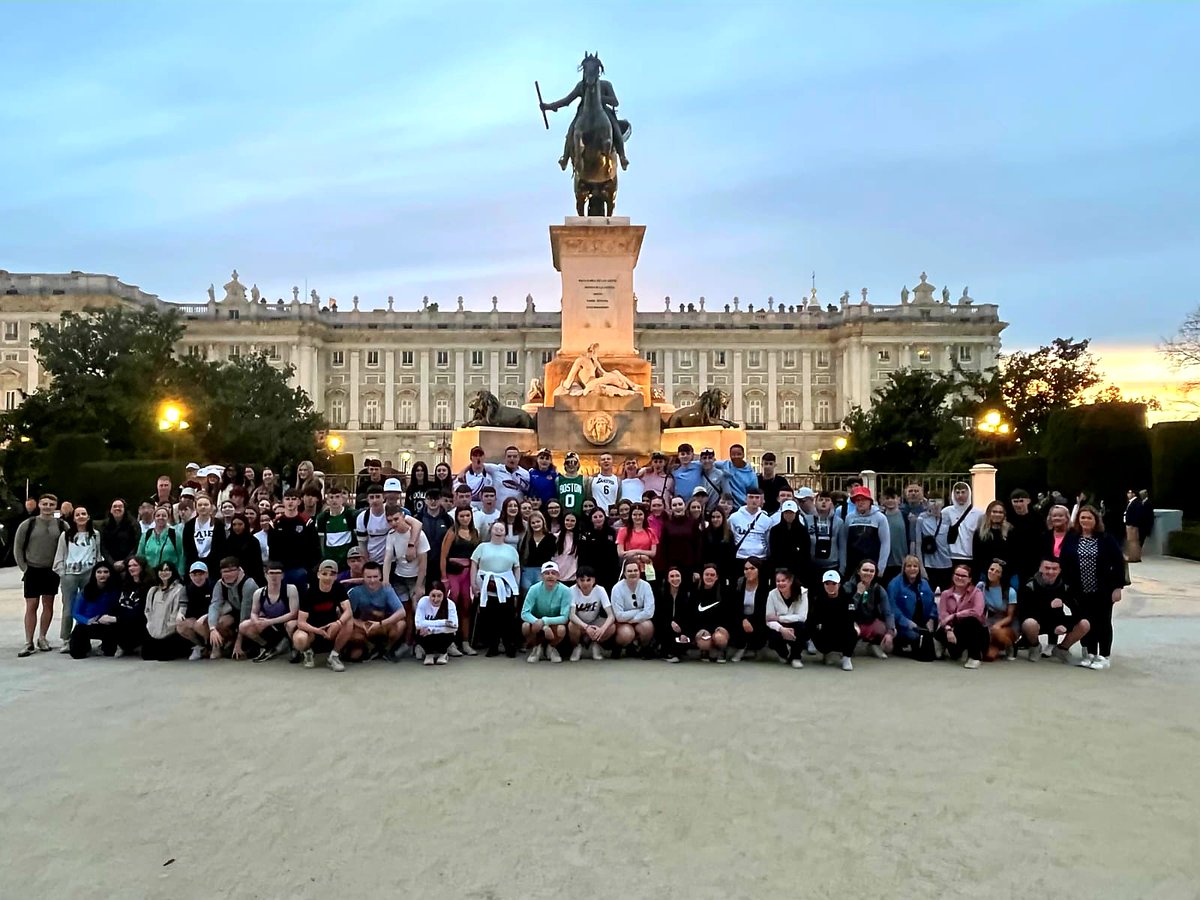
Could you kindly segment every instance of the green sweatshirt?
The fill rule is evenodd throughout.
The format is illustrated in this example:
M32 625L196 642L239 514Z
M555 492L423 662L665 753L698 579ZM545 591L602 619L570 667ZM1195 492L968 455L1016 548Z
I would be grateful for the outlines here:
M543 583L539 582L529 589L522 607L521 615L522 621L532 624L539 617L545 625L564 625L568 620L571 596L570 590L559 581L552 591L547 591Z

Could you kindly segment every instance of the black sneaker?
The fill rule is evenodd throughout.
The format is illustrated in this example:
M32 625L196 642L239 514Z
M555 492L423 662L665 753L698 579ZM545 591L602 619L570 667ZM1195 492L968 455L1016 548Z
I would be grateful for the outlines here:
M497 647L489 647L485 654L485 658L490 658L498 656L501 653Z
M621 658L623 654L623 649L620 645L616 645L612 651L611 656L611 660L617 660Z
M258 654L252 660L253 663L261 663L273 659L276 654L273 650L266 647L263 647Z
M289 660L289 664L296 664L300 663L303 658L303 654L299 651L292 649Z

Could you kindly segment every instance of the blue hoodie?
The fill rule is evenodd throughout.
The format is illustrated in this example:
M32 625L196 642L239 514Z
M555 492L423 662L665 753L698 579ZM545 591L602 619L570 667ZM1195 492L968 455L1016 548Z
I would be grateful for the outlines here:
M557 499L557 480L558 474L556 468L552 465L549 469L543 472L535 466L529 470L529 495L538 497L541 501L544 508L549 501Z
M927 579L919 578L916 586L908 584L903 573L892 579L888 587L888 594L898 631L908 638L913 638L929 619L938 620L937 603ZM921 622L914 621L918 591L921 601L923 618Z
M116 587L100 589L90 584L76 592L72 609L72 616L75 622L82 625L87 625L93 619L106 614L114 614L119 601L119 591ZM93 591L87 591L86 587L92 587Z

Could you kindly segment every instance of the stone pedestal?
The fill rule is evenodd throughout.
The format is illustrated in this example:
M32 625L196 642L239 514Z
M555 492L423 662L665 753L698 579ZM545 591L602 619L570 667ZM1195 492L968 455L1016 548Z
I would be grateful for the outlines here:
M635 304L633 294L633 270L636 266L646 226L631 225L626 217L568 217L563 226L549 226L554 267L561 273L562 291L561 355L573 357L583 352L593 343L598 343L602 354L616 356L637 356L634 341Z
M538 432L531 429L506 428L482 426L457 428L451 435L451 464L453 472L460 472L470 461L470 450L475 446L481 446L486 454L486 460L490 462L499 462L503 460L505 448L514 444L525 454L534 454L538 448Z
M662 417L655 406L646 406L641 396L613 397L590 396L559 396L554 407L545 407L538 414L537 441L539 445L554 448L557 456L568 450L574 450L582 456L592 456L611 451L616 457L636 456L648 463L648 454L658 446Z
M606 370L620 372L641 387L642 393L639 398L642 406L648 406L652 404L651 391L652 367L648 361L637 355L622 355L600 354L599 360ZM544 371L545 403L547 407L557 406L564 395L555 396L555 392L568 374L574 362L580 354L566 354L561 352L546 365Z
M661 450L668 455L674 454L681 443L690 443L698 456L703 448L710 447L714 450L717 459L729 459L729 447L736 443L747 447L747 438L745 430L741 428L727 428L715 425L686 428L663 428L661 435Z

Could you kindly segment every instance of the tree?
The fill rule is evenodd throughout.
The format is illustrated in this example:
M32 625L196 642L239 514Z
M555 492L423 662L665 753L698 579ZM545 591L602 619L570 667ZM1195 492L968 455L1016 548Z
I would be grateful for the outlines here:
M173 347L185 330L176 312L117 307L64 313L57 324L45 325L31 344L51 382L27 397L20 407L5 414L0 422L4 438L44 446L58 434L66 432L100 435L107 447L119 453L145 456L164 447L156 425L157 406L173 387L172 375L176 367Z
M1175 337L1162 345L1162 350L1173 367L1182 372L1188 373L1191 378L1185 385L1184 389L1189 395L1193 392L1200 391L1200 306L1186 317Z
M963 438L963 430L955 418L953 407L963 387L952 375L908 369L890 373L886 384L875 390L870 408L866 410L855 407L842 423L849 433L851 446L867 454L873 467L924 469L938 456L939 450Z
M312 457L315 450L315 433L326 426L304 390L287 384L295 369L290 365L280 369L273 366L264 353L217 363L187 357L181 364L181 374L191 386L189 411L192 435L207 459L225 462L243 461L278 466Z
M1100 382L1101 378L1095 358L1089 351L1090 339L1075 342L1072 338L1056 338L1050 344L1032 352L1015 352L1004 357L998 376L1003 400L1017 434L1024 440L1027 449L1035 449L1052 412L1082 403L1086 392Z

